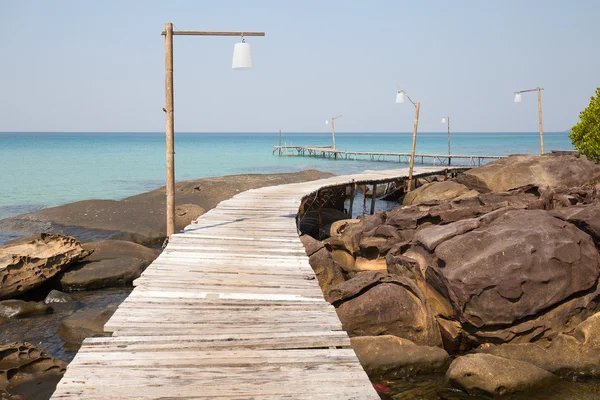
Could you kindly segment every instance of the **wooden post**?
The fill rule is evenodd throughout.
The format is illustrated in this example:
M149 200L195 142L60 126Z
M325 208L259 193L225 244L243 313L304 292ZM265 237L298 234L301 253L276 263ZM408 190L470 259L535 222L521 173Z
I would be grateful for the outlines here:
M333 122L331 123L332 129L332 149L335 149L336 147L335 136L334 125L335 117L333 117L331 121Z
M451 163L451 153L450 136L450 117L446 117L448 118L448 165L452 164Z
M350 193L349 208L349 212L350 218L352 218L353 208L354 199L356 190L356 184L353 182L350 187Z
M372 194L371 205L370 214L373 215L374 213L375 208L376 196L377 184L374 183L372 186Z
M541 153L543 156L544 152L544 145L543 134L542 113L541 92L541 88L537 87L538 101L538 105L539 123L540 141L540 145Z
M166 234L168 239L175 231L175 213L174 190L175 185L174 162L174 99L173 76L173 24L169 22L165 24L165 83L166 105L165 109L166 115L166 217L167 215Z
M411 157L409 166L409 170L408 185L407 192L411 191L412 186L412 182L414 163L416 143L418 125L418 121L420 108L420 102L416 102L415 105L416 111L414 125L412 142Z
M365 184L363 184L363 197L362 214L364 217L364 213L366 212L366 203L367 185Z

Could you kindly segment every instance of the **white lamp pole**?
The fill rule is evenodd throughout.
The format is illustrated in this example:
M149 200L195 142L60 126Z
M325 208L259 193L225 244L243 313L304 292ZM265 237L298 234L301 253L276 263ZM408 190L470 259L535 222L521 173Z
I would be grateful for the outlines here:
M544 152L544 144L543 133L542 112L541 91L545 89L538 87L534 89L523 90L515 92L514 102L518 103L522 103L522 93L528 92L537 91L538 97L538 114L539 122L540 144L540 151L543 156Z
M413 134L412 141L411 156L409 165L409 169L408 186L407 191L412 191L412 182L414 162L416 145L417 134L419 114L420 108L420 102L414 102L402 88L398 84L399 91L397 92L396 103L401 104L405 102L404 97L408 98L410 102L414 105L416 110L415 115Z
M447 117L443 117L441 121L443 123L447 123L447 130L448 134L447 138L448 140L448 157L449 155L448 163L450 166L450 156L451 152L450 137L450 118L449 116Z
M265 36L265 32L216 32L194 31L173 31L173 25L170 21L165 24L165 30L161 33L165 38L165 82L166 106L162 109L166 114L166 207L167 228L166 233L168 239L175 231L175 214L174 191L175 186L174 163L174 101L173 78L173 35L200 36L237 36L242 38L241 43L235 44L232 64L232 68L236 69L253 67L253 63L250 51L250 45L245 42L244 36Z

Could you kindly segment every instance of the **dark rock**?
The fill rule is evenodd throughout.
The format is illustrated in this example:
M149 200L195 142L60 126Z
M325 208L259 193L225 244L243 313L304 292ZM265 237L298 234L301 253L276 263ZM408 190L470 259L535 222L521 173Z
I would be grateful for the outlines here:
M156 251L135 243L124 241L109 240L84 244L84 248L94 252L72 269L63 273L60 279L61 288L68 291L79 290L87 290L110 287L128 286L133 280L138 278L143 271L158 255Z
M380 378L393 379L420 374L426 374L443 372L448 364L449 356L447 352L439 347L419 346L409 340L390 335L380 336L360 336L351 338L351 345L364 369L370 376Z
M471 354L456 358L451 364L447 372L450 383L472 395L482 395L501 396L507 394L527 391L533 388L547 384L557 378L553 374L526 362L502 358L488 354Z
M0 345L0 392L4 392L8 399L28 398L35 399L48 399L54 391L58 382L64 374L66 367L66 363L47 354L41 350L26 342L20 342ZM14 390L22 393L29 391L31 396L21 395L10 393ZM22 390L23 387L28 387L30 390Z
M77 311L65 319L61 324L58 330L58 334L66 343L65 348L71 351L76 351L86 337L99 337L110 336L111 332L105 332L103 328L106 323L116 310L117 306L109 306L108 308L102 309L84 309Z
M414 205L424 203L437 203L446 201L450 201L469 192L468 188L461 184L449 180L441 182L428 183L409 192L405 196L403 200L403 205Z
M433 316L426 304L424 296L416 285L410 280L404 277L391 275L384 272L374 271L361 273L349 281L339 284L330 290L327 299L336 306L336 310L344 328L350 336L367 336L392 335L408 339L420 345L436 346L441 345L441 337Z
M51 290L44 300L45 305L46 304L63 303L68 303L72 301L72 300L71 296L65 293L61 292L57 290Z
M309 262L318 280L319 284L324 296L327 296L330 288L344 281L344 275L341 267L333 258L331 254L320 242L308 235L302 235L301 240L303 243L308 254L310 251Z
M71 266L89 253L74 238L60 235L40 233L10 242L0 247L0 299L15 297L41 285L48 280Z
M23 232L30 232L32 228L39 231L40 226L58 232L78 232L75 236L82 240L95 241L106 239L114 239L127 240L150 246L163 243L166 233L165 204L165 187L117 201L113 200L86 200L5 219L0 221L0 230L9 230ZM199 208L192 209L189 205L207 210L214 208L220 202L246 190L287 183L304 182L333 176L333 174L311 170L292 173L272 174L248 174L208 178L179 182L175 185L177 213L175 230L180 231L201 213Z
M453 302L459 321L470 326L473 334L490 338L490 332L483 332L516 324L545 312L574 296L582 296L594 289L600 273L600 257L590 237L570 224L553 217L542 211L519 211L507 211L487 224L484 215L481 227L452 237L435 246L434 254L437 260L427 270L427 279L430 284ZM547 327L545 332L535 332L543 336L559 333L567 320L554 321L555 326ZM561 317L569 317L569 313L563 313ZM513 336L520 337L519 333L513 332Z
M470 188L483 192L502 192L529 184L553 188L578 186L597 181L600 176L600 166L582 156L578 157L571 155L548 155L543 156L525 155L516 155L504 158L467 171L457 176L456 181Z
M564 220L570 222L590 235L594 240L596 246L600 248L600 203L597 202L592 204L552 210L550 213L555 216Z
M52 313L53 311L51 307L41 302L29 302L21 300L4 300L0 302L0 316L11 319L24 318L35 315Z
M349 218L349 215L336 209L328 208L322 208L319 210L312 210L300 215L298 225L299 229L303 234L312 236L313 238L318 239L329 235L329 230L324 229L327 225L330 228L333 223L340 220L345 220ZM323 234L324 230L327 235Z

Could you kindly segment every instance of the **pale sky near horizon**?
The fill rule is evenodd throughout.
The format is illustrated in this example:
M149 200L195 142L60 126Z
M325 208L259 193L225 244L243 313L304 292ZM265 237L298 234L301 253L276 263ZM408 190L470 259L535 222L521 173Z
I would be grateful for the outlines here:
M182 132L272 132L327 132L324 121L339 113L344 116L336 122L336 132L412 132L414 109L410 103L395 105L396 83L400 84L414 100L421 101L420 132L446 131L440 118L450 115L453 131L468 132L538 131L537 102L535 93L525 93L521 104L513 103L514 91L543 86L544 131L568 131L600 84L600 23L600 1L595 0L413 1L222 1L65 1L0 0L0 20L4 33L0 38L1 62L0 131L139 132L164 131L164 39L160 34L166 21L172 21L178 30L266 31L266 37L250 38L256 67L250 71L231 70L232 46L240 39L231 37L174 37L175 130Z

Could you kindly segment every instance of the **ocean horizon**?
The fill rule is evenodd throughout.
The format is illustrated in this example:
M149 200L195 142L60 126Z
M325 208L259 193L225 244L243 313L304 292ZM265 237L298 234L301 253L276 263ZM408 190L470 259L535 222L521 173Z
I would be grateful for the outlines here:
M0 178L0 219L45 208L88 199L120 199L161 187L165 185L165 147L164 132L0 132L0 156L3 162ZM280 133L211 133L175 132L175 171L176 181L228 175L263 173L281 173L312 169L331 172L339 175L357 173L368 169L377 170L407 167L404 163L283 156L272 155L272 147L278 145ZM451 132L451 154L474 155L539 154L539 132ZM399 133L387 132L336 132L336 143L338 150L365 151L410 152L412 132ZM416 153L447 154L447 132L420 132L417 140ZM331 145L331 133L282 132L282 144L326 146ZM573 146L566 132L544 132L545 152L555 150L572 150Z

